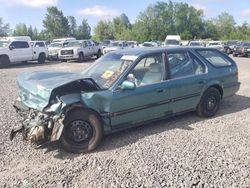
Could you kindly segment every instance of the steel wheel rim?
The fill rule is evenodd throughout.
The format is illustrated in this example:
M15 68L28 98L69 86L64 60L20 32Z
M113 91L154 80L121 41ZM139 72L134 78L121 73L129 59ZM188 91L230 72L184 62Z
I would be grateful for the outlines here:
M73 142L78 143L84 143L90 141L93 136L93 129L91 125L87 122L82 120L76 120L72 122L71 121L69 132L69 137Z

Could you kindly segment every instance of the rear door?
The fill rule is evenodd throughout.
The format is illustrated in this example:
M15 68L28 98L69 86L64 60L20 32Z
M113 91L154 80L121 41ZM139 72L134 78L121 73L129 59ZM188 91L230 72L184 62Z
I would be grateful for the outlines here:
M202 91L205 86L207 81L206 66L191 52L187 50L180 49L176 49L168 52L168 71L170 76L169 81L171 103L170 110L174 113L183 112L191 109L195 109L199 101Z

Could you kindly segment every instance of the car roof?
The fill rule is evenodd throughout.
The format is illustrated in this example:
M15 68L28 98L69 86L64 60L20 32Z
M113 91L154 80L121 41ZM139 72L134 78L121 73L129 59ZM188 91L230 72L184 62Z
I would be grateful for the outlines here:
M215 49L213 48L197 47L150 47L146 48L129 48L113 51L115 52L111 52L111 53L124 55L134 55L136 56L145 55L149 53L153 53L164 52L167 50L181 49L185 50L186 48L186 50L191 49Z

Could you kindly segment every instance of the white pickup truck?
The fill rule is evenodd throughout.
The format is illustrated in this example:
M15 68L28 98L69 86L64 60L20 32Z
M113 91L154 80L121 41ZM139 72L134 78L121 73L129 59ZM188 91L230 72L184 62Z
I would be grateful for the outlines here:
M11 39L0 39L0 67L5 68L3 67L7 67L11 64L36 60L40 63L44 63L46 59L47 53L47 48L43 42L41 41L29 41L20 39L16 39L15 38Z
M69 60L77 60L80 62L82 62L83 61L85 57L97 56L98 59L102 54L100 45L96 45L92 40L79 40L77 41L72 41L67 44L67 46L62 48L59 52L59 59L63 62L65 62Z

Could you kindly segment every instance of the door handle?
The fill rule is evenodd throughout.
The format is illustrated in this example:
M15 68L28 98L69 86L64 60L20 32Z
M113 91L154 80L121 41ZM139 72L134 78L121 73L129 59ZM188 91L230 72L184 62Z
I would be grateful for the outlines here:
M158 88L157 93L161 93L164 92L164 89L159 89Z
M197 83L200 84L205 84L205 81L203 80L201 80Z

